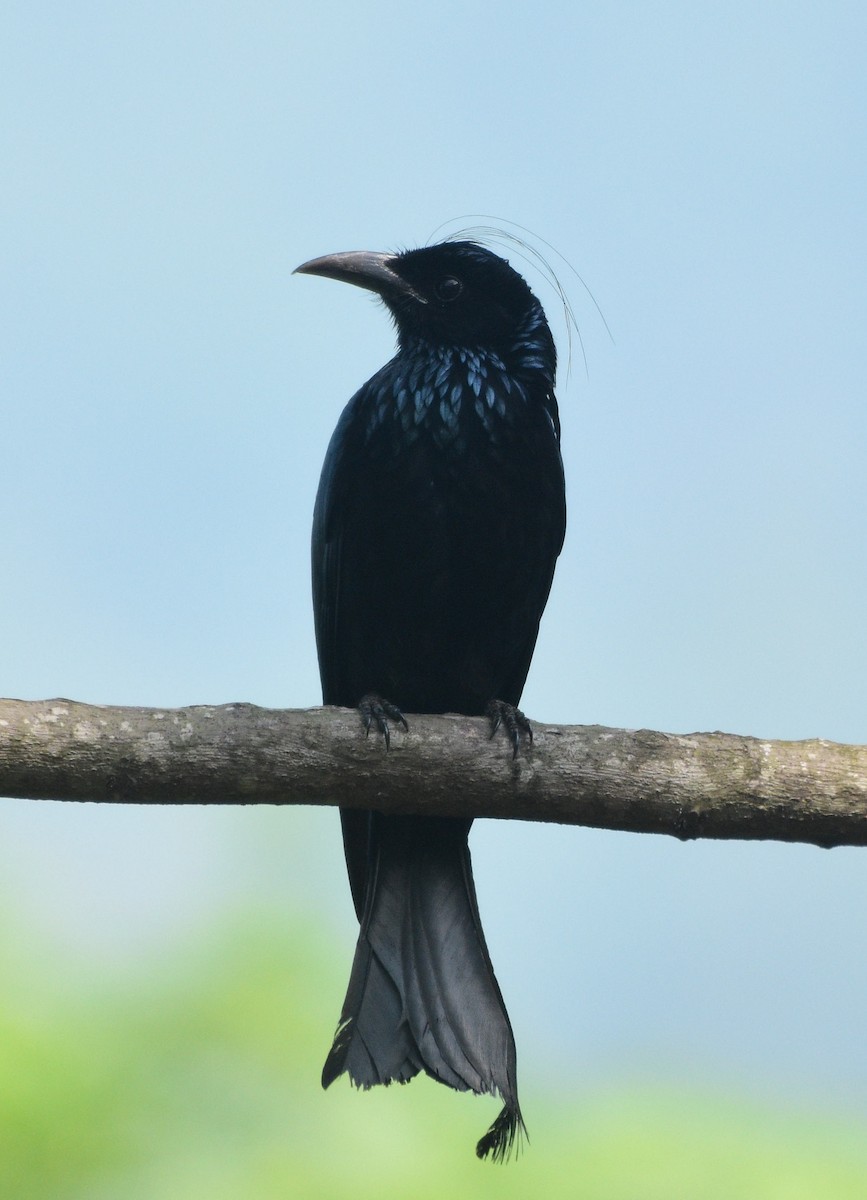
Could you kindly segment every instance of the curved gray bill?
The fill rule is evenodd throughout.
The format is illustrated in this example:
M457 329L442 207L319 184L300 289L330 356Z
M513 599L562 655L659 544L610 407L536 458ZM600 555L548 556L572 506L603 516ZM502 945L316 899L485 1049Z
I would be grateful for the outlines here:
M395 293L410 296L422 303L427 302L415 289L394 270L392 265L396 260L394 256L386 253L359 251L335 253L310 260L297 267L293 273L303 273L321 276L349 283L374 292L382 296Z

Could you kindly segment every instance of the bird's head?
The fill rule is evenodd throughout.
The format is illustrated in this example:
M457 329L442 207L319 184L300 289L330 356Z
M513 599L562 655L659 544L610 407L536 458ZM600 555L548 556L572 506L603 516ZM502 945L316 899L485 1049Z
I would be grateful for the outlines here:
M521 275L505 260L479 244L468 241L450 241L399 253L351 252L328 255L302 264L296 271L346 281L376 293L393 315L401 347L418 340L436 345L494 352L506 362L529 351L553 376L556 359L553 340L542 307Z

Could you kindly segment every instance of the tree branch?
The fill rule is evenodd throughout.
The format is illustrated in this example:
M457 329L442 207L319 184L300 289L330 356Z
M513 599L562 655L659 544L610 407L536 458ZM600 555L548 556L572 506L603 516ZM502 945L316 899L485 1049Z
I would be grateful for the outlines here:
M34 702L0 699L0 796L119 803L245 804L250 803L335 805L392 812L525 819L694 837L792 840L826 846L867 844L867 748L822 741L780 742L716 733L677 735L596 727L534 726L534 743L513 761L504 738L489 739L487 721L459 716L411 716L409 734L395 729L388 754L378 736L364 737L356 711L344 709L274 710L243 704L169 709L102 707L61 700Z

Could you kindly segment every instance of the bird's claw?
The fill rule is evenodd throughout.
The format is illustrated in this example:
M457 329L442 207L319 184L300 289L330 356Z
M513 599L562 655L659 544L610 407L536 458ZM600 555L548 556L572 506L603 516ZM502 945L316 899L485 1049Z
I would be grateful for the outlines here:
M408 724L400 709L395 705L376 694L366 694L359 702L358 707L362 720L366 736L369 736L371 726L375 726L376 730L383 736L387 751L390 747L390 732L389 719L402 725L404 730L408 731Z
M487 704L486 714L491 722L491 739L502 725L513 747L512 759L517 758L520 748L522 734L526 737L529 743L533 743L533 734L531 724L522 711L515 706L496 699Z

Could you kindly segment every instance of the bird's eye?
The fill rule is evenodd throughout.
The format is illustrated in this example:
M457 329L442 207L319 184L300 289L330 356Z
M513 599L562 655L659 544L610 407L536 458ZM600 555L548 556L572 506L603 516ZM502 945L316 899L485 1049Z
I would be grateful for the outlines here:
M454 277L445 277L437 283L434 290L437 298L442 301L451 301L457 298L463 289L463 285L460 280Z

